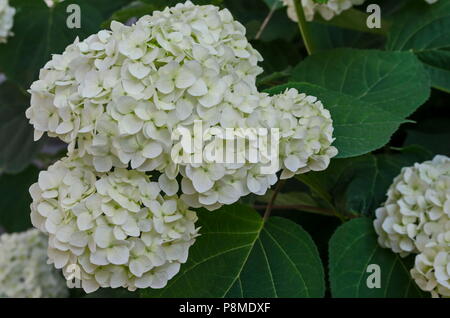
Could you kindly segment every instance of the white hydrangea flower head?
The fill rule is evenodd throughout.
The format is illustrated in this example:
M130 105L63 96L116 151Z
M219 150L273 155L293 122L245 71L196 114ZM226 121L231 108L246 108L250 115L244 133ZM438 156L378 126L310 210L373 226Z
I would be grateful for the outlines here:
M281 179L289 178L296 174L327 169L331 158L337 154L337 149L331 145L334 140L332 122L330 114L316 97L301 94L295 89L287 89L283 93L270 97L262 92L259 96L259 104L249 116L242 122L236 122L241 127L259 127L268 129L278 129L280 136L278 158L280 164L277 170L270 174L263 173L262 167L268 164L262 157L256 163L243 165L232 165L226 166L214 164L207 166L203 164L188 166L180 172L184 176L182 184L182 198L192 207L205 207L211 210L215 209L224 204L231 204L235 202L241 197L251 193L262 195L278 180L276 173L281 170ZM233 117L230 114L223 117L223 121Z
M381 246L389 248L403 256L423 251L426 245L436 241L449 225L450 219L450 158L438 155L433 160L415 164L414 166L403 168L399 176L395 178L387 194L387 200L384 205L376 210L375 230L379 236L378 241Z
M316 13L319 13L324 20L330 20L334 17L349 9L350 9L354 6L362 5L366 0L328 0L328 2L324 4L317 3L312 0L301 0L304 11L306 21L312 21ZM284 6L287 6L287 13L289 18L294 22L298 22L298 19L294 2L294 0L278 0L283 2ZM432 4L437 2L439 0L425 0L428 4Z
M336 148L331 145L335 139L333 137L334 130L330 113L316 97L300 93L295 88L287 89L284 93L273 96L269 107L262 108L263 115L256 112L256 116L263 119L262 125L267 128L278 128L281 134L280 143L280 158L282 171L281 178L284 179L292 177L296 174L305 173L309 171L320 171L325 170L328 166L332 157L336 156L338 152Z
M450 298L450 229L446 234L446 240L445 244L431 243L426 246L422 252L416 256L414 268L410 271L412 277L420 288L423 290L431 293L432 297L441 297Z
M253 113L269 112L258 109L271 109L278 114L278 120L283 122L288 117L292 124L305 124L304 130L285 132L283 147L283 169L291 174L324 169L336 151L334 147L329 147L332 129L329 113L323 109L320 103L293 90L287 92L286 98L293 98L297 116L275 109L281 102L271 102L271 98L258 92L255 77L263 71L257 64L262 58L245 37L245 28L233 18L228 10L209 5L197 6L188 1L141 18L135 25L125 26L117 22L111 23L111 31L103 30L82 42L77 41L68 47L62 55L54 55L51 61L41 70L40 77L31 87L31 105L26 114L34 126L36 140L46 132L49 136L58 137L69 144L69 153L76 151L79 156L92 155L95 171L103 172L130 166L139 171L160 171L159 185L167 195L174 195L181 189L183 200L193 207L205 207L212 210L224 204L231 204L248 193L263 194L277 181L276 170L271 174L262 173L260 167L266 163L247 158L242 164L227 164L208 161L200 163L174 162L173 155L182 157L192 152L189 146L171 138L181 127L195 137L195 125L199 120L206 133L211 128L234 128L239 129L263 127ZM216 138L202 145L204 150L215 146L224 139ZM181 188L176 178L181 175ZM246 143L250 143L246 136L241 136ZM284 127L271 121L276 127Z
M363 4L366 0L328 0L328 2L324 4L317 3L312 0L301 0L302 5L304 10L305 17L307 21L312 21L316 13L319 13L323 19L327 20L331 20L334 16L339 15L344 11L348 10L354 6ZM298 20L294 0L280 0L287 8L287 13L290 19L297 23Z
M25 232L8 234L7 233L0 236L0 298L45 298L64 297L68 296L68 290L66 286L66 282L61 273L52 266L47 264L47 249L48 245L46 236L34 228Z
M171 146L170 133L176 125L189 125L195 119L204 119L211 112L218 114L227 105L225 93L234 88L246 87L249 93L255 92L254 80L262 70L255 64L263 58L250 45L245 37L245 28L234 20L228 10L221 10L213 6L195 6L189 1L161 12L155 11L152 16L144 16L134 25L129 27L116 22L111 23L111 31L103 30L82 42L77 41L68 47L62 55L54 55L52 59L41 71L40 79L31 86L32 102L27 114L35 128L37 139L45 132L75 146L77 140L82 154L86 152L96 157L96 169L107 171L112 167L112 160L119 160L125 164L131 163L133 168L163 165L164 154L168 154Z
M100 287L123 287L132 290L139 288L163 288L172 277L178 273L181 264L187 261L189 247L194 243L198 231L195 227L197 217L195 212L188 210L187 206L175 196L162 196L157 182L150 181L150 177L143 172L118 168L109 173L94 173L87 158L66 157L40 173L38 182L29 188L34 202L31 205L31 217L33 225L49 237L48 259L58 269L62 268L65 276L69 277L73 270L74 265L79 267L82 287L88 293L96 290Z
M13 35L11 31L14 21L14 16L16 12L15 8L11 7L9 4L9 0L0 0L0 43L6 43L8 37Z

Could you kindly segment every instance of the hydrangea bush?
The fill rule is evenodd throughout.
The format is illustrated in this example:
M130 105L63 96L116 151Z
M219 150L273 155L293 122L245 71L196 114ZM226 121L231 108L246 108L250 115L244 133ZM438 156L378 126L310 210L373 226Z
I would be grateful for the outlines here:
M281 178L288 178L297 173L324 170L338 151L331 145L333 129L330 114L316 98L291 89L273 97L258 91L255 77L262 71L256 63L263 58L246 40L244 27L233 19L229 11L212 6L195 6L190 1L140 19L129 27L113 21L110 31L103 30L81 42L70 45L62 55L57 55L41 70L40 79L31 85L31 105L26 114L35 128L35 140L45 132L68 143L69 153L74 159L59 167L59 162L41 175L39 184L30 188L33 197L32 214L33 225L50 235L49 259L59 268L81 263L83 269L82 278L86 291L91 292L99 287L162 288L187 259L188 250L196 235L194 224L196 217L175 199L167 202L158 197L161 188L168 196L176 195L180 187L176 178L181 175L182 200L190 207L205 207L211 210L236 202L240 197L252 193L262 195L277 181L276 171L282 168ZM266 174L261 168L265 161L233 163L209 162L177 164L173 158L174 141L173 134L180 126L194 134L196 120L205 128L254 128L279 129L281 137L278 156L281 162L275 171ZM161 173L156 184L145 184L145 179L137 181L119 181L130 173L145 178L144 172L155 170ZM181 141L178 153L183 156L190 146ZM53 200L64 203L66 195L72 197L69 205L58 206ZM156 249L151 255L141 255L146 247ZM132 255L143 258L138 265L128 258ZM118 176L100 176L116 168ZM225 136L218 141L214 139L203 147L224 141ZM80 166L77 157L91 162ZM116 207L120 209L120 217L111 214ZM132 197L124 199L120 192L131 193ZM149 190L128 188L127 183ZM81 176L69 177L72 169ZM108 201L113 201L108 208L102 206ZM89 222L84 211L90 211ZM118 192L110 193L109 186ZM73 221L67 225L66 217Z
M177 176L182 175L182 197L190 206L216 209L223 204L231 204L248 193L263 194L277 181L276 171L270 174L262 173L260 167L267 163L263 160L253 163L248 159L242 164L209 162L176 164L173 159L173 149L178 143L180 157L190 150L189 146L175 141L172 135L180 126L194 135L195 122L200 121L204 130L212 128L276 128L281 130L280 155L282 177L291 177L296 173L325 169L338 151L331 145L333 129L330 114L316 98L302 94L292 89L271 99L267 94L258 92L255 77L263 71L257 64L262 58L245 37L245 28L231 16L230 12L213 6L195 6L189 1L142 18L130 27L113 22L110 31L103 30L81 42L76 42L68 47L62 55L54 55L51 61L41 70L40 79L31 85L31 105L26 114L35 128L35 139L39 139L44 132L69 143L69 153L76 148L80 156L92 155L95 170L102 172L108 171L113 167L130 167L139 171L160 171L160 186L171 196L178 191ZM205 144L203 149L223 140L213 139Z
M0 0L0 107L0 233L6 232L0 238L0 297L77 297L81 296L188 297L450 297L450 167L448 94L450 87L449 37L450 0L376 1L381 9L380 29L371 29L375 16L365 10L370 2L362 0L65 0Z
M0 237L0 298L11 297L15 297L24 298L31 297L35 298L40 297L48 298L53 297L66 297L68 294L66 283L62 276L61 272L56 270L53 266L47 264L47 237L35 229L31 229L25 232L8 234L2 234Z

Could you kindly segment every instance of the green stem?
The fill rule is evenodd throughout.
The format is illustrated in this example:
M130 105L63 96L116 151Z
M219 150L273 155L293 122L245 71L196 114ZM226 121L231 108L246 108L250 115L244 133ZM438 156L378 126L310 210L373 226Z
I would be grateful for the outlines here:
M313 53L315 49L310 35L308 22L306 20L303 7L301 3L301 0L294 0L294 4L295 6L298 19L298 23L301 34L307 51L310 56Z
M263 32L267 26L275 11L278 3L276 2L278 1L274 1L274 3L271 8L268 14L261 25L255 37L255 40L258 40L261 36Z
M285 180L280 180L277 184L272 196L266 208L263 218L264 221L267 221L270 216L273 206L278 195L285 182Z
M313 206L303 205L293 204L295 205L273 205L272 208L274 210L299 210L310 213L318 214L326 216L334 217L336 216L334 212L334 211L329 210ZM264 210L268 207L265 205L254 205L254 208L258 210L264 209Z

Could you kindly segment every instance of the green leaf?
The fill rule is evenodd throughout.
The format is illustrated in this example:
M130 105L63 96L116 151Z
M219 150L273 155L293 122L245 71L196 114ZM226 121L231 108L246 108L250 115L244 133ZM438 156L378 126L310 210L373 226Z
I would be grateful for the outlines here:
M317 203L314 200L309 194L305 192L300 192L294 191L292 192L282 193L278 193L275 200L274 205L275 206L299 205L305 205L313 207L317 207ZM274 194L274 190L268 190L265 196L257 196L257 200L261 202L268 203Z
M270 94L275 94L283 91L287 88L295 88L301 92L318 97L323 103L325 108L329 110L333 119L334 135L336 139L333 145L337 147L339 151L338 158L342 158L351 157L367 153L383 146L388 142L391 136L405 120L397 115L385 110L378 105L363 101L347 94L323 88L319 86L306 83L288 83L288 84L280 86L267 90Z
M290 220L301 226L306 231L310 234L318 249L323 264L328 264L328 242L338 226L342 224L341 220L339 218L332 216L309 213L303 213L297 210L278 209L280 210L273 210L272 214L273 216L282 217Z
M310 29L310 33L315 35L313 38L316 51L321 51L336 48L350 47L355 48L370 48L379 46L379 43L383 43L383 39L382 37L349 29L338 27L331 24L326 24L313 21L314 22L309 23Z
M411 51L415 53L424 64L430 75L433 87L450 92L450 1L446 0L441 0L431 6L423 1L416 1L410 3L393 18L394 22L388 37L387 49L392 50Z
M373 106L377 106L395 115L405 117L411 114L428 99L430 92L428 74L412 52L387 52L375 50L362 50L342 48L317 53L309 57L302 62L293 70L291 81L304 82L315 84L330 90L352 96Z
M393 180L400 172L403 167L412 165L417 162L421 162L431 158L431 153L421 147L411 146L403 149L383 154L369 154L359 157L343 159L334 159L326 171L320 172L312 172L297 176L297 179L309 186L312 192L328 202L330 206L334 207L341 213L345 215L356 214L374 215L375 209L380 206L385 199L386 193Z
M31 185L37 181L39 171L35 166L31 166L19 174L14 175L4 174L0 176L0 226L4 228L7 232L18 232L26 230L31 227L30 214L31 197L28 190Z
M251 208L241 205L232 205L213 212L203 210L199 212L199 221L201 228L201 235L191 249L188 261L183 265L179 274L172 279L163 290L146 290L141 294L145 297L322 297L324 293L324 277L323 268L316 247L309 235L296 224L288 220L280 218L271 218L265 224L259 215Z
M324 282L322 266L316 246L309 235L297 225L289 220L277 217L273 217L266 223L254 245L250 254L236 281L225 297L324 297Z
M409 272L413 265L414 257L403 258L389 250L380 247L377 242L377 236L373 228L373 224L372 220L365 218L359 218L351 221L339 227L331 239L329 245L329 272L332 296L338 298L347 297L364 298L368 297L381 298L387 298L426 297L410 276ZM380 288L368 288L367 281L372 272L367 272L367 267L372 264L378 265L380 269L380 276L381 284Z
M116 9L119 4L123 4L125 0L117 0L101 1L102 6L94 4L89 0L67 0L57 5L53 8L48 8L43 0L12 0L11 5L18 9L14 21L13 31L15 36L9 38L7 44L0 45L0 70L4 72L8 78L17 82L27 89L33 81L37 79L39 71L50 58L52 54L62 53L66 46L73 42L77 36L83 39L99 30L101 22L108 18L112 8ZM71 4L79 4L81 11L81 28L68 29L66 21L70 14L66 12L67 6Z
M15 173L22 171L30 162L41 146L41 142L33 142L33 127L29 124L25 114L25 110L28 104L28 97L20 91L18 87L10 82L5 82L0 85L0 174L1 176L2 172Z

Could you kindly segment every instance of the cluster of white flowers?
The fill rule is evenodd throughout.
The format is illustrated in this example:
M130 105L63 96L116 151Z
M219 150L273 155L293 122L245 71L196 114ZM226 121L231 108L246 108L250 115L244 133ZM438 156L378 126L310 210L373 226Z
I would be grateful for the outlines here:
M305 173L312 170L317 171L325 170L328 166L331 158L337 155L337 148L330 146L334 140L333 136L333 127L330 112L324 108L321 102L316 97L301 94L295 89L288 89L282 94L276 95L271 98L265 97L268 104L264 107L257 108L250 116L249 120L252 125L269 129L274 128L278 129L280 134L280 144L279 157L282 171L281 178L286 179L300 173Z
M442 243L431 243L426 246L422 252L415 257L415 267L410 271L413 278L417 284L422 290L430 292L433 297L443 297L450 298L450 226L449 229L444 235L446 236L446 241Z
M12 35L11 30L13 26L14 17L16 10L12 7L9 4L9 0L0 0L0 43L5 43L7 42L7 38Z
M330 144L334 141L332 136L333 130L330 114L315 97L299 93L294 89L288 89L284 93L270 97L262 92L259 97L259 104L248 117L226 123L228 126L235 125L239 127L258 127L268 129L278 129L280 139L277 157L279 164L273 172L264 172L263 167L267 167L269 158L260 157L251 163L238 165L234 164L230 165L213 163L207 165L203 164L191 164L183 167L180 171L183 176L181 187L183 193L182 198L192 207L205 207L211 210L218 208L223 204L231 204L235 202L241 197L251 193L262 195L278 180L276 173L282 169L280 179L287 179L296 174L311 171L319 171L327 168L331 158L337 154L337 149ZM224 123L232 117L231 113L223 116ZM219 138L219 143L223 142Z
M450 158L443 156L437 156L431 161L417 163L412 167L403 168L401 174L395 178L387 194L388 198L384 205L376 210L376 216L375 227L379 236L379 244L403 255L420 252L429 243L435 241L438 234L442 233L450 219Z
M33 199L31 217L34 226L49 236L48 257L57 269L62 268L65 276L70 278L74 265L78 266L83 289L87 292L92 292L101 287L125 287L132 291L138 288L161 288L180 270L180 264L187 260L189 247L194 243L197 232L195 225L197 218L196 213L189 210L184 203L175 196L162 196L157 182L150 182L150 177L143 172L118 168L108 173L96 173L92 171L88 158L66 157L40 173L38 182L29 188Z
M180 151L180 156L190 151L186 147L176 148L179 143L172 138L173 132L182 127L192 132L196 121L201 121L204 128L279 128L283 131L280 142L283 177L312 170L324 170L337 151L331 146L333 129L330 115L315 98L291 90L272 98L257 91L255 77L263 71L256 65L262 58L246 39L244 27L232 17L227 9L221 10L214 6L197 6L187 2L144 17L131 27L113 21L110 31L103 30L82 42L77 41L68 47L62 55L55 55L41 72L40 77L31 87L32 100L26 115L34 126L37 140L45 131L50 136L56 136L69 144L69 153L76 149L80 156L89 155L93 157L93 165L98 172L127 167L140 171L160 171L160 188L168 195L183 191L182 199L192 207L204 206L211 210L235 202L247 193L264 194L277 180L276 173L266 174L261 171L261 166L267 163L261 160L256 163L249 160L241 164L226 164L214 162L190 163L176 163L173 159L174 148ZM180 188L177 178L180 174L182 180Z
M306 20L311 22L314 18L316 12L320 14L325 20L331 20L335 16L341 14L342 12L351 8L355 5L359 5L363 4L366 0L330 0L324 4L317 3L312 0L301 0ZM296 22L298 21L294 0L281 0L287 8L287 13L290 19Z
M4 234L0 236L0 298L8 297L15 298L66 297L68 294L65 281L61 273L54 269L53 266L47 264L47 237L34 228L23 233Z
M413 166L403 168L400 175L396 177L387 194L388 198L384 205L376 210L375 230L379 236L378 241L381 246L392 249L396 253L405 256L411 253L421 253L416 258L416 266L411 272L421 288L434 293L446 296L450 295L449 269L450 265L448 256L450 252L450 158L438 155L431 161L417 163Z
M307 21L312 21L316 13L319 13L323 19L327 20L331 20L335 16L339 15L343 12L355 6L363 4L367 0L328 0L327 3L321 4L316 2L312 0L300 0L304 11L305 17ZM294 0L278 0L282 1L285 6L287 6L287 13L289 17L292 21L297 22L298 20ZM425 0L427 3L432 4L439 0Z

